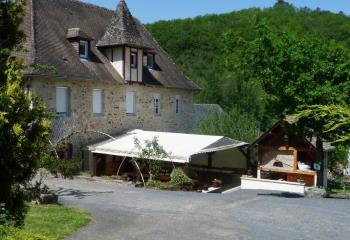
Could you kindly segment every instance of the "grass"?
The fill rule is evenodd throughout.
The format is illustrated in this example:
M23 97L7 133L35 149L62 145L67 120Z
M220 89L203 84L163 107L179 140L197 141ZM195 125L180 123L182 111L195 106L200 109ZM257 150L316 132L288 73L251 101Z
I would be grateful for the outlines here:
M344 189L334 188L332 188L330 189L332 193L341 194L346 193L344 194L350 194L350 189L345 189L345 191L344 193Z
M26 230L35 234L39 234L59 240L63 239L67 236L75 232L79 228L85 226L90 222L91 218L89 214L76 209L55 205L31 205L28 213L25 220L25 230Z

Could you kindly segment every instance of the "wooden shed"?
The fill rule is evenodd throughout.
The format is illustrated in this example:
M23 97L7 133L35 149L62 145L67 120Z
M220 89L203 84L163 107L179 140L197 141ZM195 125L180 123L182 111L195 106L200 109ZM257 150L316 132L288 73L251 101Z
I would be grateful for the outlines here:
M319 172L320 168L317 166L321 166L316 163L317 155L316 145L310 140L300 137L295 134L288 132L285 128L287 123L280 121L267 131L250 146L257 148L257 156L258 164L257 175L258 179L282 180L290 182L296 182L305 183L306 186L316 186L318 179L317 175L324 174Z

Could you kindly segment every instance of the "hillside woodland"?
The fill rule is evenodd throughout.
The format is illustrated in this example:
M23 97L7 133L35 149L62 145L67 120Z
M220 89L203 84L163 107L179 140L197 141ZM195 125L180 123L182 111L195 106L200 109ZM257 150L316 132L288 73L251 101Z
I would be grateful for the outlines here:
M292 5L279 0L273 7L264 9L254 8L218 15L212 15L200 16L195 18L156 22L147 26L160 44L171 56L183 72L201 87L202 91L195 95L195 103L216 103L221 105L228 114L221 116L212 116L198 125L198 131L202 133L220 134L249 142L253 140L276 121L288 114L293 114L306 105L325 104L349 105L350 43L350 17L341 12L333 13L319 9L297 8Z

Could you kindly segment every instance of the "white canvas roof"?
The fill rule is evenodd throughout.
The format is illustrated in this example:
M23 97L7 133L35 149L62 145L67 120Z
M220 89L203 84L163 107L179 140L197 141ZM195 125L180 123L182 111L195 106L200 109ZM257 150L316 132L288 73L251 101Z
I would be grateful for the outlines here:
M201 153L212 152L248 145L246 143L234 140L226 137L220 136L199 135L193 134L186 134L166 132L160 132L137 130L133 130L112 140L90 146L89 149L92 153L96 153L116 156L137 157L139 156L139 150L135 144L135 139L138 139L142 147L146 140L151 141L156 137L160 146L169 154L169 158L160 160L182 163L186 163L190 162L191 156Z

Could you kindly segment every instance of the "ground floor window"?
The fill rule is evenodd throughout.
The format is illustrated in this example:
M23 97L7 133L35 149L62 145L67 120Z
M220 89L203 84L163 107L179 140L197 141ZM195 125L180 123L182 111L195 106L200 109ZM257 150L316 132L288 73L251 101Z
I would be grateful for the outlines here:
M70 92L68 87L56 87L56 112L61 116L65 117L69 116L69 104L70 99L69 96Z
M154 114L155 116L159 116L160 114L160 94L156 93L158 94L154 94L154 101L153 99L154 103Z
M135 92L131 91L127 91L126 94L126 111L127 115L131 115L135 114Z
M175 114L178 115L180 114L180 103L181 99L179 95L176 95L175 98Z
M93 115L96 116L103 116L104 114L104 90L100 89L93 89Z

